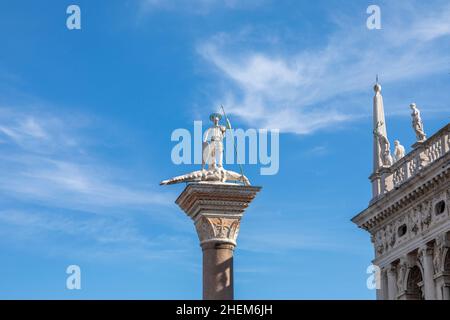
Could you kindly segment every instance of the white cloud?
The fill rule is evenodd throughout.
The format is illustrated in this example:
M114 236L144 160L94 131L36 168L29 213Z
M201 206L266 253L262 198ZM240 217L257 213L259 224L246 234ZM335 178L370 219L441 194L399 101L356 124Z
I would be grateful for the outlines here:
M138 209L142 211L156 205L166 205L172 202L168 194L158 192L148 187L137 187L136 183L116 176L114 169L103 166L98 163L81 164L71 161L56 160L45 157L33 156L13 156L0 157L2 163L2 176L0 180L0 190L2 194L12 196L21 200L30 200L56 207L99 212L109 209L115 212L128 208L128 210Z
M32 250L49 255L63 256L71 259L96 260L134 261L167 259L171 260L183 256L188 260L188 254L193 243L182 236L174 237L161 236L151 231L143 232L130 217L115 218L110 216L103 216L72 214L66 211L54 211L50 212L31 210L0 210L0 235L3 240L3 244L21 247L28 247L31 241L34 245Z
M301 49L296 52L282 53L278 43L275 51L270 45L265 49L256 49L242 43L254 43L253 37L259 37L257 30L251 35L246 32L231 34L219 34L198 45L198 53L216 68L219 80L225 81L227 89L221 91L217 99L226 104L229 112L239 116L253 126L276 128L286 132L301 134L307 134L322 128L334 127L340 123L358 118L367 113L367 108L370 104L370 97L366 97L366 102L353 101L347 97L368 90L374 82L375 74L380 74L384 84L415 78L443 71L443 66L448 65L448 51L441 47L442 43L450 34L448 19L450 15L450 6L423 8L419 11L404 11L400 8L392 7L383 11L400 12L399 16L383 19L383 31L370 31L364 28L364 20L357 24L344 25L340 23L338 30L331 34L326 45L315 49Z
M48 116L39 115L32 113L20 113L0 108L0 136L4 142L0 146L0 194L22 200L35 201L49 206L98 212L108 209L118 211L124 208L146 210L155 205L166 205L172 202L169 194L150 188L148 183L143 183L139 181L138 177L134 177L136 181L127 178L127 172L120 171L106 162L87 152L83 142L86 138L81 136L77 128L70 126L71 121L54 115Z
M158 189L157 183L142 181L142 177L124 168L120 169L100 157L94 152L98 140L102 141L101 133L97 128L95 137L89 137L89 126L85 116L80 117L81 121L74 115L66 116L43 110L33 111L26 108L14 109L0 108L0 202L0 234L3 242L27 248L31 240L35 245L30 250L39 251L40 246L47 254L76 257L83 259L121 259L125 257L144 260L165 259L184 253L187 246L191 245L189 241L168 237L160 230L147 227L145 231L140 229L136 222L140 214L145 214L145 220L158 222L160 215L152 215L157 211L166 210L164 225L177 229L177 221L168 207L173 204L174 195Z

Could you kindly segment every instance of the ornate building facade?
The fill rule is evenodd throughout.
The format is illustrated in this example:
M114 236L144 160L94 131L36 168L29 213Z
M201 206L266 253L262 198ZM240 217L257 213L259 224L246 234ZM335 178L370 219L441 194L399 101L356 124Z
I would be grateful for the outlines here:
M412 125L415 132L417 141L412 147L412 151L405 155L404 148L395 140L395 152L391 156L384 115L383 100L381 94L381 86L376 84L373 110L374 114L374 168L370 179L372 183L372 198L368 207L352 219L355 224L370 233L375 253L374 265L378 267L379 288L377 292L377 299L392 300L431 299L450 300L450 124L446 125L427 139L424 132L420 112L415 104L411 104L412 114Z

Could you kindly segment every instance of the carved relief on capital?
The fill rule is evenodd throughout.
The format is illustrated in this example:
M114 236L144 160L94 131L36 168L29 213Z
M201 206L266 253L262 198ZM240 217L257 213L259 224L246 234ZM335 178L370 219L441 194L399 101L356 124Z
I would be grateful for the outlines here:
M425 260L427 257L432 257L433 255L433 247L428 245L426 245L418 249L417 254L417 259L420 263L423 268L425 268L426 263Z
M434 273L438 273L444 271L445 269L444 263L446 252L448 251L447 247L446 234L442 234L435 238L435 240L433 254L433 261Z
M211 241L223 241L230 242L235 244L238 235L240 223L240 217L231 217L233 218L226 217L206 216L202 216L196 223L196 227L199 238L201 243Z
M398 292L402 292L402 291L406 290L405 281L406 276L408 269L408 264L406 260L402 258L398 264L397 267L397 286Z

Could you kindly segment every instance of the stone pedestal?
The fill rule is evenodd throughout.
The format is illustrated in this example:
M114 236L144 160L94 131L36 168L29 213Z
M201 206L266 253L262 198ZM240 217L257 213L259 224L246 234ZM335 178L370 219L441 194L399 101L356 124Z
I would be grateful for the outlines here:
M245 210L261 188L257 187L222 183L207 183L202 182L188 184L176 201L180 207L194 222L199 238L203 253L203 299L212 300L233 300L233 252L235 248L241 220Z

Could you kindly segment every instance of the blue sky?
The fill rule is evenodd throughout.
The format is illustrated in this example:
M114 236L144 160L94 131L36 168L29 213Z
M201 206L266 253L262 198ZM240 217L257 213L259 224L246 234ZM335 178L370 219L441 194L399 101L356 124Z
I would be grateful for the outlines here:
M450 7L447 1L376 1L381 8L382 30L367 30L366 25L368 1L296 1L252 0L244 2L232 0L38 1L0 1L0 264L0 298L86 298L201 299L201 252L192 222L173 204L184 185L160 187L158 181L196 169L193 165L174 165L171 161L171 132L177 128L192 129L194 120L207 120L208 115L223 103L235 127L280 129L280 170L276 176L260 176L258 164L244 166L251 183L264 187L243 218L235 256L235 298L246 299L374 299L374 292L366 288L366 270L373 256L369 236L351 223L349 219L367 206L371 193L368 178L372 168L372 100L375 75L379 74L383 90L389 139L398 139L409 149L415 138L410 125L409 104L415 101L421 110L427 134L432 134L449 121L450 81ZM82 267L82 290L67 290L65 269L73 263ZM72 3L81 7L82 30L66 29L66 7Z

